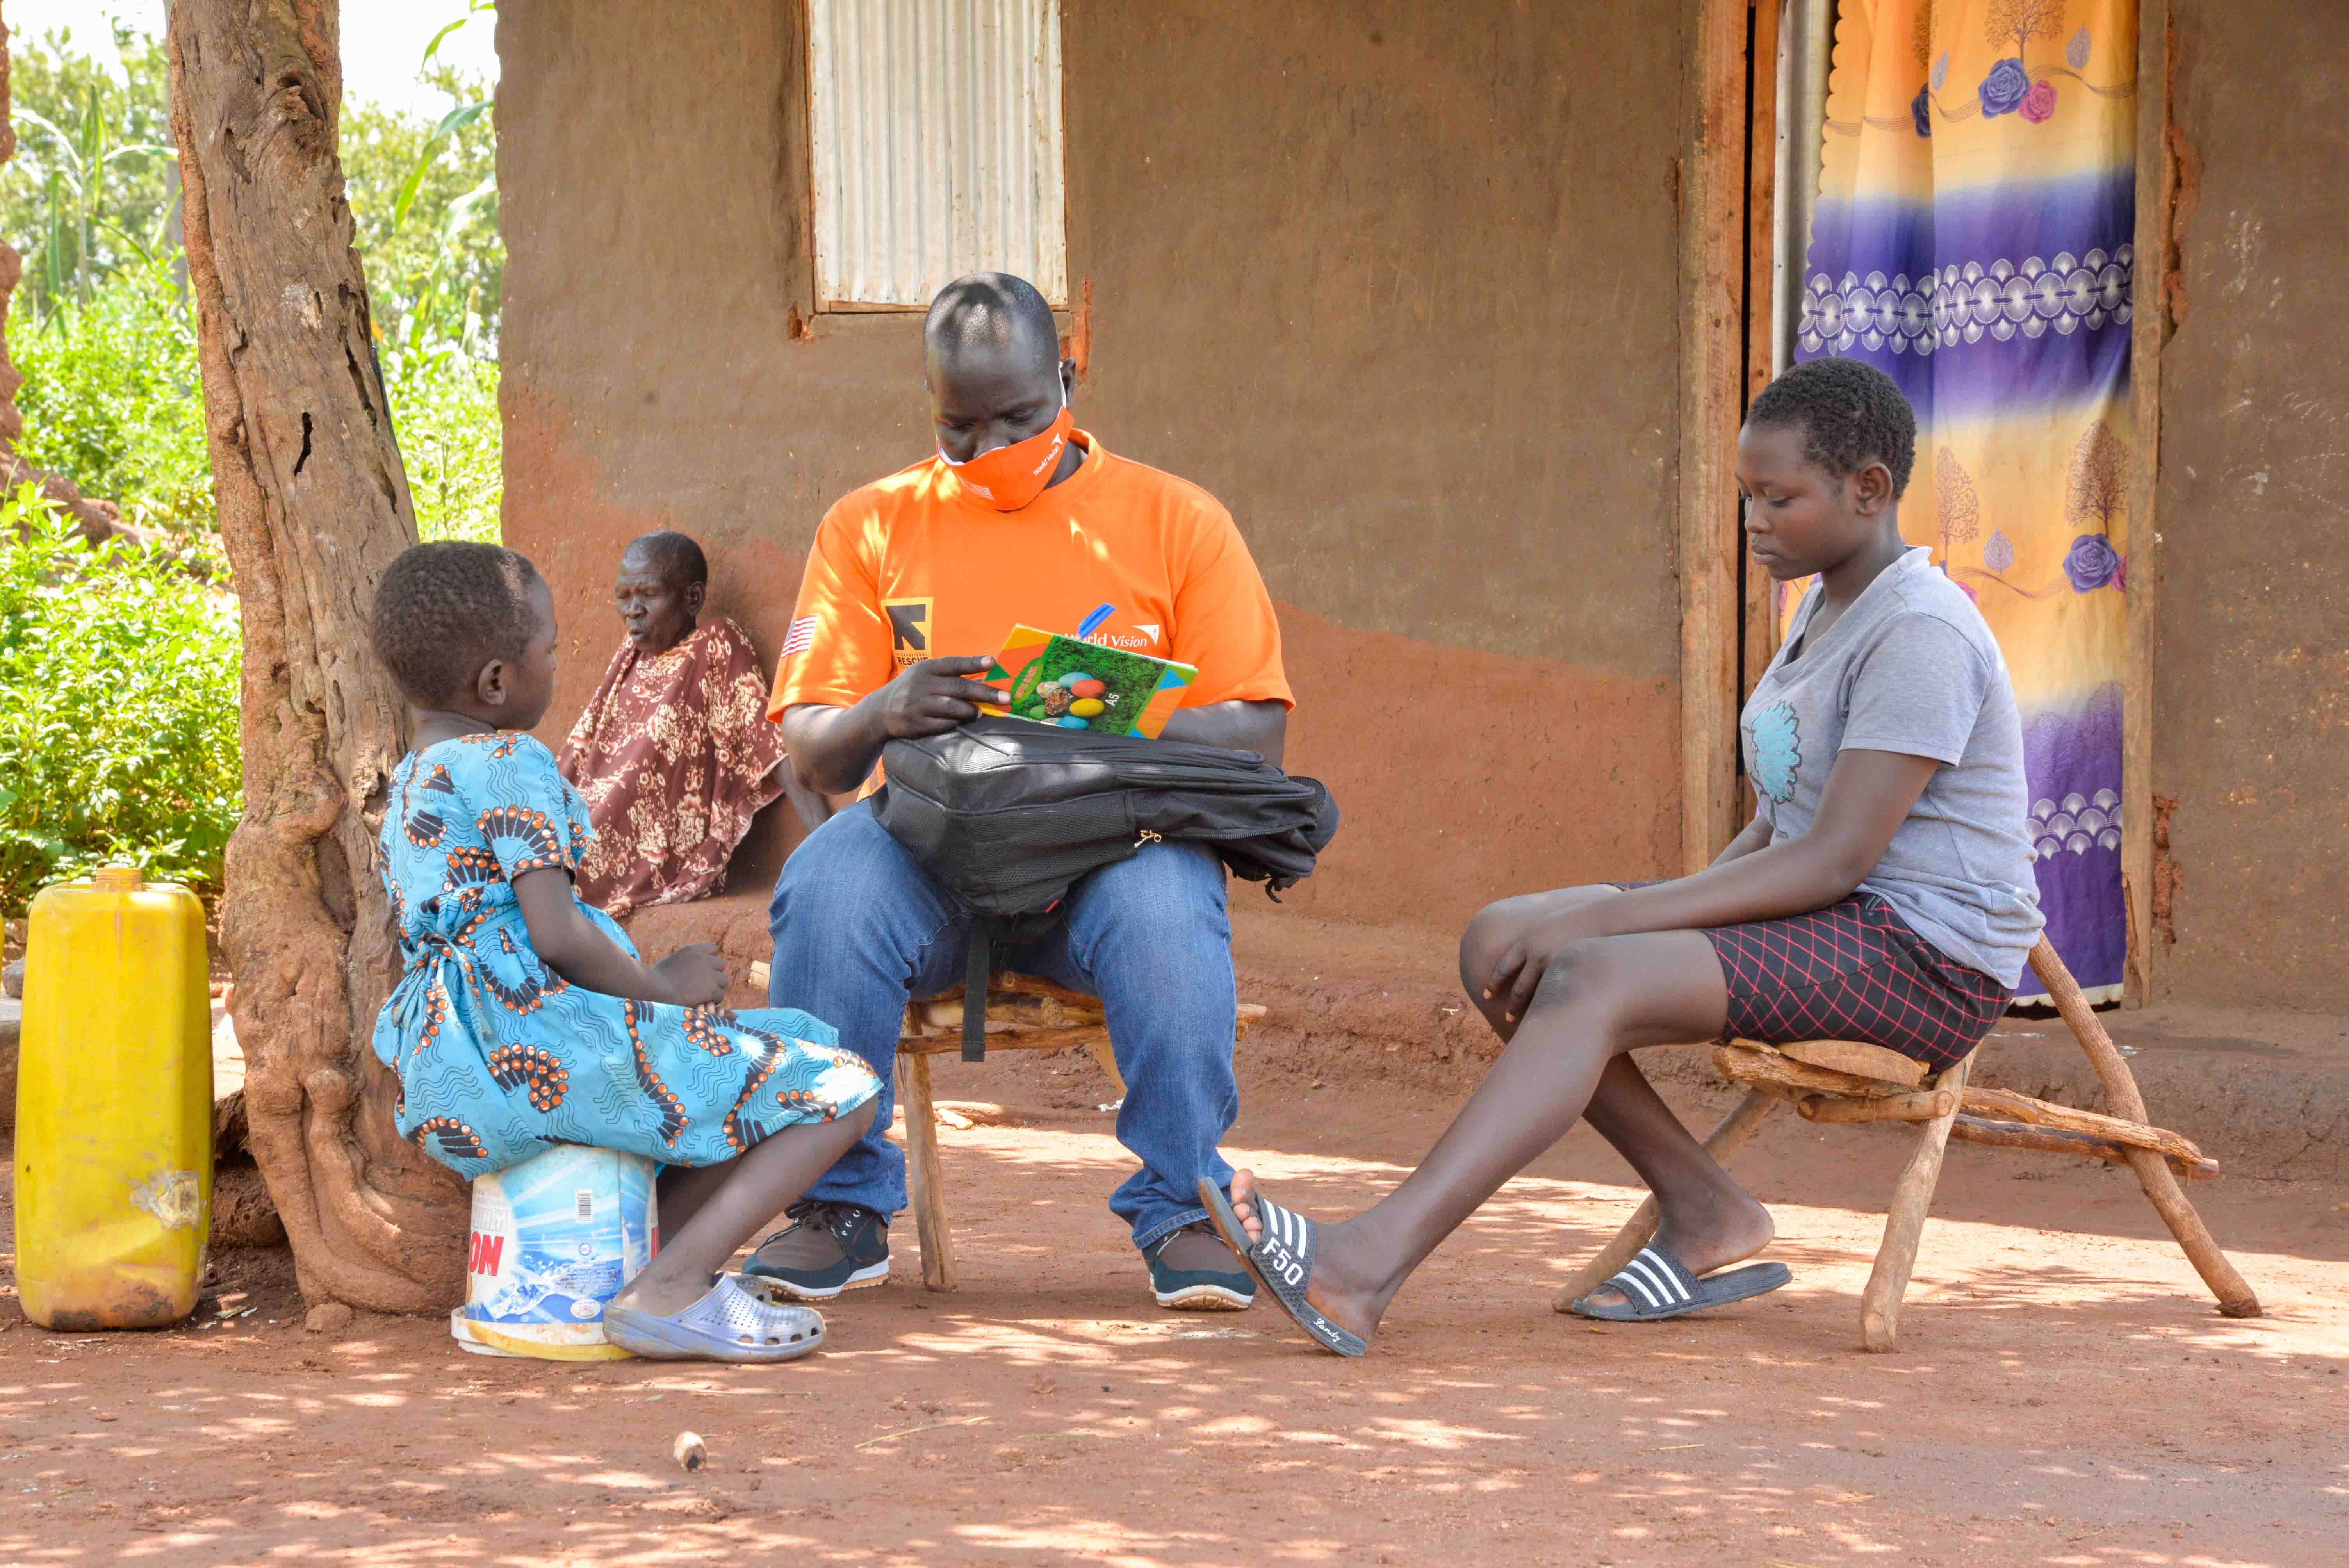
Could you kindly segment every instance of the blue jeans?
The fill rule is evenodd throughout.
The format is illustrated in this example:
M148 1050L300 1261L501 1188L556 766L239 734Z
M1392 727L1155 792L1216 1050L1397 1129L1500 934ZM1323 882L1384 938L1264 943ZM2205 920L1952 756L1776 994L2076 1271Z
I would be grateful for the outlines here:
M1214 853L1197 843L1156 842L1079 881L1066 902L1066 917L1041 939L994 954L994 967L1041 975L1101 999L1126 1093L1115 1132L1143 1166L1113 1192L1109 1204L1142 1248L1206 1214L1195 1196L1201 1177L1227 1187L1232 1171L1216 1147L1238 1109L1233 1057L1237 1009L1224 868ZM831 1023L884 1084L873 1128L808 1194L895 1214L907 1204L905 1154L886 1138L894 1099L893 1062L907 1001L956 990L963 979L970 928L947 894L879 823L868 800L829 820L790 857L770 907L774 949L769 996Z

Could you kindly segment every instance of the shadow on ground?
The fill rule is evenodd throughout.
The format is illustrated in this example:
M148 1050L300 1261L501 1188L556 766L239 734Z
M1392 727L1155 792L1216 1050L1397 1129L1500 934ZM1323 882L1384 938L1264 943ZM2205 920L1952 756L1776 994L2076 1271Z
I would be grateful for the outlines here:
M1639 1195L1571 1142L1465 1226L1406 1288L1370 1359L1347 1363L1310 1351L1276 1314L1162 1315L1102 1199L1129 1165L1101 1118L1060 1107L1026 1126L983 1126L943 1137L965 1285L948 1295L921 1291L910 1223L897 1227L897 1282L834 1303L825 1353L786 1368L523 1363L467 1357L436 1323L364 1316L338 1336L305 1335L282 1265L256 1253L223 1260L250 1316L160 1335L52 1336L0 1305L0 1561L50 1563L694 1563L783 1558L821 1563L2031 1563L2197 1565L2321 1562L2349 1529L2338 1414L2349 1402L2349 1268L2279 1219L2210 1212L2276 1315L2251 1324L2216 1318L2181 1258L2102 1207L2136 1194L2108 1171L2023 1179L1983 1150L1959 1151L1893 1356L1857 1353L1857 1303L1898 1149L1795 1123L1764 1140L1749 1167L1777 1212L1795 1284L1775 1295L1680 1324L1599 1327L1548 1310L1553 1284L1618 1224ZM1441 1112L1303 1086L1252 1098L1228 1147L1307 1210L1342 1214L1381 1190L1441 1124ZM711 1466L688 1476L667 1457L681 1429L706 1438ZM1044 1096L1056 1078L1041 1066L1029 1084L988 1069L987 1088ZM2303 1184L2288 1202L2333 1217L2343 1191ZM1065 1101L1094 1092L1073 1070L1057 1077Z

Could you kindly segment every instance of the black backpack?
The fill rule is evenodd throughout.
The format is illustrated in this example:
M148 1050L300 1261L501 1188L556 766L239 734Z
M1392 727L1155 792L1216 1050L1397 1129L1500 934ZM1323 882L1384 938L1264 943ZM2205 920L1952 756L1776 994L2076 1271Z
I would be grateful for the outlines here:
M1153 840L1195 840L1214 849L1235 877L1265 882L1272 897L1309 873L1339 826L1339 811L1327 789L1315 779L1291 777L1253 754L1194 744L1090 734L1011 718L983 717L941 736L889 741L882 757L887 784L874 800L878 820L949 892L973 922L964 1005L963 1057L983 1060L985 1003L992 951L998 945L1034 939L1061 919L1070 885L1090 872L1129 858Z

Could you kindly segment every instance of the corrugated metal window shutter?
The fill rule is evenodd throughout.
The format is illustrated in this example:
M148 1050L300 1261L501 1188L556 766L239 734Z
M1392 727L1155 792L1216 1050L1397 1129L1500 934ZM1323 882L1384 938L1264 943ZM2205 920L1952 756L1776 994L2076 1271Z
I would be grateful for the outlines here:
M1027 277L1057 306L1067 304L1059 0L810 0L811 109L818 297L826 309L923 307L942 285L971 271L1001 270Z

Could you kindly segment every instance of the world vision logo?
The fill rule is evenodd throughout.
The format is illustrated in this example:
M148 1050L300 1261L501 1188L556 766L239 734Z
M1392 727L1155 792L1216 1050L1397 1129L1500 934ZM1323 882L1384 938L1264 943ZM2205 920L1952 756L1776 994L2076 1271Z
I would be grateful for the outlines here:
M932 655L930 650L934 602L932 597L884 600L884 607L891 624L894 662L903 668Z
M1099 632L1084 640L1093 645L1124 649L1145 650L1157 645L1162 640L1162 628L1159 624L1136 623L1136 631L1141 634Z

